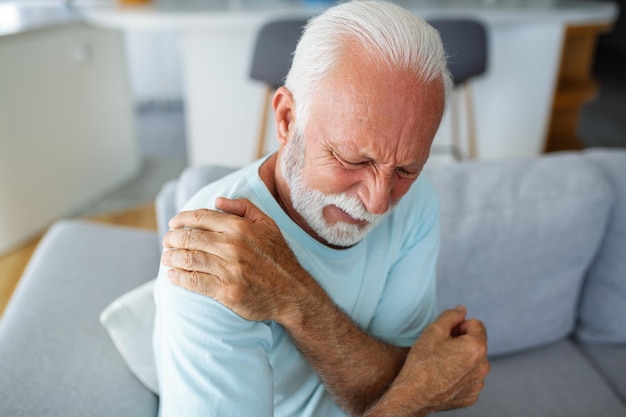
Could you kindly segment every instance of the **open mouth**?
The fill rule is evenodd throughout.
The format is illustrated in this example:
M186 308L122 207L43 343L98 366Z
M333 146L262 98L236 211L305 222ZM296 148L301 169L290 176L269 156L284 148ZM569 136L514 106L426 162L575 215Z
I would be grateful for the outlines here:
M330 216L328 216L331 223L341 222L351 224L362 226L368 223L366 220L361 219L357 219L353 217L348 213L342 209L336 206L333 205L325 207L331 211Z

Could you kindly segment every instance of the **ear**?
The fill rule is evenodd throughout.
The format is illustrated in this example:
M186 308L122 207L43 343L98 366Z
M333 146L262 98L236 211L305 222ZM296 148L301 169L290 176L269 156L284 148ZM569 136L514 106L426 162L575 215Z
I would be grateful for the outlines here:
M274 111L274 114L277 131L277 137L280 144L282 146L286 145L295 121L295 104L292 93L285 87L281 86L277 90L274 95L272 103Z

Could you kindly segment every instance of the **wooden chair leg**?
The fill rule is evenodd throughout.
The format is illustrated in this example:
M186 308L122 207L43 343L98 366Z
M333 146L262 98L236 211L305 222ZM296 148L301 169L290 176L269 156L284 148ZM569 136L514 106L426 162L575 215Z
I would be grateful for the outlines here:
M265 142L267 126L267 121L269 110L271 106L270 101L272 97L274 90L272 86L267 86L264 95L262 105L262 109L259 124L259 129L257 134L255 154L254 155L254 159L258 159L262 157L265 153Z
M463 87L464 94L465 98L465 104L467 124L468 152L468 158L475 161L478 157L478 147L477 145L475 121L474 116L473 101L471 89L469 83L465 83Z
M453 157L457 162L463 159L460 142L459 123L458 119L459 117L459 112L457 99L456 95L456 91L453 91L451 97L450 109L451 129L451 153Z

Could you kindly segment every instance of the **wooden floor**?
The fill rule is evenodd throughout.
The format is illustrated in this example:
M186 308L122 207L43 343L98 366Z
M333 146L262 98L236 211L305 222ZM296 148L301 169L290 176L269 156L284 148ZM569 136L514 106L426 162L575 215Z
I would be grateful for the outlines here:
M12 252L0 257L0 316L1 316L30 258L43 234ZM149 203L121 212L109 213L88 217L87 219L97 222L156 230L156 216L153 203Z

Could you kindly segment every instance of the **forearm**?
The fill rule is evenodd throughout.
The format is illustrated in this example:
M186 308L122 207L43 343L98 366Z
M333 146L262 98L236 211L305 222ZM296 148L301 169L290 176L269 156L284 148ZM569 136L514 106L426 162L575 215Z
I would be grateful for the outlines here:
M399 383L394 383L379 401L371 407L368 411L364 413L362 417L425 417L429 414L427 410L419 406L414 396L414 392L406 385Z
M308 284L304 284L297 306L291 310L288 318L281 323L309 364L320 377L338 405L351 415L362 415L388 388L402 367L409 348L402 348L377 340L362 329L348 317L346 313L336 306L321 287L311 278Z

